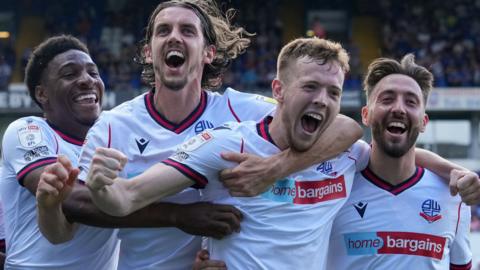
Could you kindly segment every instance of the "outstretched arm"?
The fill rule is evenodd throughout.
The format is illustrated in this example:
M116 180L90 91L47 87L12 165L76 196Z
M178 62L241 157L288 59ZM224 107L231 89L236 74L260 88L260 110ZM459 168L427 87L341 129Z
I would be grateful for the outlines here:
M239 230L241 221L243 216L239 210L230 205L221 205L202 202L187 204L179 204L162 202L152 204L125 217L115 217L106 214L96 207L91 198L90 193L86 186L74 183L75 175L69 175L69 171L75 171L66 157L60 156L57 162L43 168L39 168L40 172L32 172L39 181L37 194L37 211L39 228L43 235L54 244L61 243L71 240L74 236L76 225L74 221L92 226L111 228L126 227L175 227L189 234L209 236L218 239ZM64 185L70 177L69 184Z
M449 180L450 191L452 195L460 194L461 198L467 205L471 205L480 203L480 180L478 175L459 165L449 161L434 153L424 149L416 148L415 151L416 165L427 168L444 179Z
M343 115L339 115L322 134L315 144L308 150L304 152L297 152L291 149L288 149L276 155L266 158L261 158L257 156L249 154L242 154L230 152L221 154L225 160L241 163L234 168L225 170L221 172L221 177L224 184L229 190L232 196L254 196L263 192L277 180L315 164L320 163L336 156L347 149L356 141L362 137L363 131L356 121Z
M95 156L92 159L90 170L87 177L87 186L91 193L93 202L103 211L108 214L115 216L125 216L160 199L176 193L194 184L194 182L174 168L160 163L153 166L141 174L129 180L124 179L117 177L119 171L123 169L127 159L122 153L114 149L102 148L97 148Z

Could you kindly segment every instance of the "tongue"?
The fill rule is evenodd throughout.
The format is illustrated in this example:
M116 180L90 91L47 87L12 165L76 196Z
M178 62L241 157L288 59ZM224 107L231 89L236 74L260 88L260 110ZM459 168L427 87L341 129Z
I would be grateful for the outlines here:
M180 66L184 63L184 59L178 56L174 55L169 57L168 58L166 62L169 67L171 67L175 68Z
M313 117L303 116L301 120L302 126L304 130L310 133L313 133L316 129L318 125L318 121L312 118Z
M388 128L388 130L390 133L397 134L401 134L403 133L403 129L401 128L395 127L392 127Z

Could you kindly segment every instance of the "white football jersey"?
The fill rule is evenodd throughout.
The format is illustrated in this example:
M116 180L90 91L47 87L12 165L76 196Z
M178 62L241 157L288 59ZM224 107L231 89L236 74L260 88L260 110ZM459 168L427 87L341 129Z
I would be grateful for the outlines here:
M463 204L459 196L454 197L450 195L448 185L439 177L426 169L417 166L415 174L400 184L393 185L383 180L372 172L368 168L356 174L352 192L350 197L335 219L331 236L328 264L329 269L347 270L352 269L372 270L377 269L413 269L432 270L449 269L458 270L471 268L471 254L468 236L470 224L470 208Z
M356 143L350 149L331 160L316 165L278 181L264 193L255 197L231 197L218 179L219 171L236 165L222 159L220 153L227 151L244 152L262 156L269 156L280 152L269 135L268 126L271 116L258 123L253 122L229 123L212 131L206 131L187 141L179 147L177 152L163 163L175 168L194 181L199 186L206 186L202 191L204 200L225 204L231 204L241 210L244 216L240 231L220 240L210 239L208 245L211 259L224 260L229 269L325 269L329 236L334 217L345 202L350 192L356 168L364 168L368 159L369 146L363 142Z
M34 169L55 162L58 154L66 155L76 167L82 141L65 134L46 122L43 118L35 117L26 117L17 120L10 124L4 135L2 146L2 159L3 165L0 177L0 192L4 213L5 228L7 248L6 269L116 269L117 258L115 253L117 241L115 230L103 229L79 225L74 240L58 245L52 245L39 231L36 214L36 198L23 184L24 177Z
M165 159L174 153L178 144L184 142L186 138L191 137L203 131L220 125L227 121L240 121L252 119L259 120L273 111L275 102L268 98L262 96L238 92L228 88L223 95L211 92L202 92L200 104L186 119L179 124L171 123L155 110L153 99L153 92L148 92L120 105L112 110L103 113L97 122L90 130L80 158L81 179L85 179L96 147L109 147L120 150L128 157L128 162L120 176L130 178L141 173L155 164ZM201 238L187 234L176 228L134 228L132 229L120 229L119 234L121 240L121 252L119 264L119 269L154 269L177 270L191 269L196 253L201 248ZM162 201L181 203L188 203L197 202L201 199L197 189L189 188Z

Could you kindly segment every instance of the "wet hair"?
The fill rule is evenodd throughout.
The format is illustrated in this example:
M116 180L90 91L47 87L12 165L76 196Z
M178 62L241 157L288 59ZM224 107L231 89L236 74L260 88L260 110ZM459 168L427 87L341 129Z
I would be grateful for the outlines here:
M396 60L388 58L379 58L375 60L369 65L367 73L363 82L364 89L368 100L374 88L380 80L389 75L396 74L406 75L416 81L421 89L424 101L426 105L429 94L432 89L433 81L433 77L432 73L422 66L416 64L414 54L407 54L402 58L400 62Z
M150 44L153 34L156 16L163 10L170 7L182 7L193 11L200 20L202 31L206 45L212 45L216 48L216 53L212 63L204 66L201 83L202 88L207 89L216 89L221 86L223 74L237 56L243 53L250 44L250 37L254 35L249 33L241 27L232 26L230 21L235 14L235 10L230 9L223 13L220 10L214 0L172 0L159 4L150 16L148 24L145 30L145 34L144 38L140 43L138 57L134 60L143 66L142 76L142 80L149 85L154 85L155 77L153 64L146 62L146 57L143 51L144 46Z
M58 55L72 49L82 51L89 55L89 51L85 44L73 36L67 35L53 36L45 40L35 48L29 58L25 71L25 82L28 88L30 96L41 109L43 107L36 98L35 93L35 88L39 85L45 70L52 59Z
M337 62L340 66L343 72L346 73L349 71L349 56L345 49L338 43L328 40L314 37L312 38L298 38L290 42L282 48L277 61L277 75L279 79L286 79L288 71L285 70L295 61L303 57L308 57L322 65L331 62Z

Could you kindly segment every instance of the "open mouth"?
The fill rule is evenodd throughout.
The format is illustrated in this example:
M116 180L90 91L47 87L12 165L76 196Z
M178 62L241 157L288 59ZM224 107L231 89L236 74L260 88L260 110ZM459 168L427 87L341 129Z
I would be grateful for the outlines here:
M185 58L184 54L178 51L171 51L167 53L165 60L166 65L172 68L177 68L181 66L185 62Z
M387 131L393 134L403 134L407 129L405 124L401 122L390 122L387 126Z
M309 133L311 133L315 132L320 125L321 121L323 120L323 116L319 114L313 113L307 113L302 116L301 121L302 128Z
M75 97L73 101L78 104L95 104L98 102L98 98L96 94L91 93L89 94L82 94Z

